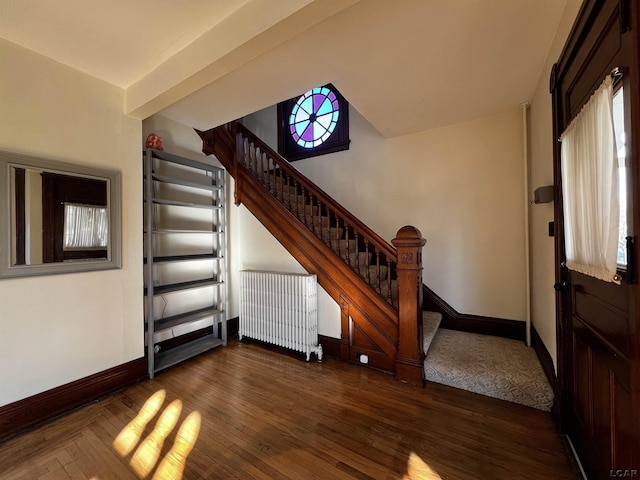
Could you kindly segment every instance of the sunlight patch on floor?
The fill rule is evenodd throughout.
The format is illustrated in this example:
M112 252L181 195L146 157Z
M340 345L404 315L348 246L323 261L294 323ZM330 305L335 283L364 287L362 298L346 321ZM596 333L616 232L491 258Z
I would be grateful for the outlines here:
M120 433L113 442L113 446L120 455L124 457L130 454L138 443L143 432L149 421L157 414L165 400L166 394L166 390L159 390L150 397L145 403L138 414Z
M135 418L125 426L113 442L113 447L122 457L126 457L135 450L130 460L130 466L139 478L146 478L156 469L152 480L178 480L182 479L187 458L194 447L200 431L201 423L201 414L197 411L191 412L180 425L175 436L174 443L164 457L160 458L165 441L177 425L182 412L182 401L178 399L171 402L160 414L153 429L146 437L142 439L145 429L149 423L160 411L166 398L165 390L159 390L147 400ZM95 476L92 480L99 480Z
M182 404L181 400L174 400L161 414L156 424L154 429L141 443L131 459L130 464L137 475L141 478L147 477L151 472L157 463L165 440L176 425L180 416L182 409Z
M442 480L439 474L435 471L416 454L411 451L407 464L407 473L403 476L402 480Z
M180 427L176 435L175 441L173 446L160 463L153 477L153 480L167 480L180 479L183 477L183 473L187 458L194 446L199 434L201 423L201 416L199 412L195 411L188 415Z

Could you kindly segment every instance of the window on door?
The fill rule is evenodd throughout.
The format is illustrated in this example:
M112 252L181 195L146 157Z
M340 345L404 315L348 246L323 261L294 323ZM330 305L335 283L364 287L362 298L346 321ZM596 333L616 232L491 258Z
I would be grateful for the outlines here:
M627 173L626 150L626 142L624 124L624 94L623 87L621 86L615 92L613 96L613 118L618 167L619 193L619 231L618 240L617 263L620 268L626 269L627 263L627 257L626 238L628 234L627 223L627 190L626 185Z
M621 229L626 238L626 228L620 229L620 165L617 154L618 144L616 138L613 117L613 77L608 75L599 87L561 135L561 159L566 265L569 269L609 282L620 283L621 279L618 270Z

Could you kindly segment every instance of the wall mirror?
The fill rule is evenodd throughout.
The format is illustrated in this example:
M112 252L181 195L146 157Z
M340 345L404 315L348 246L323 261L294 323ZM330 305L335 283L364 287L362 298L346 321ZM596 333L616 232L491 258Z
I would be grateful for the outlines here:
M0 278L55 274L121 268L121 235L120 172L91 166L68 163L8 152L0 151L0 239Z

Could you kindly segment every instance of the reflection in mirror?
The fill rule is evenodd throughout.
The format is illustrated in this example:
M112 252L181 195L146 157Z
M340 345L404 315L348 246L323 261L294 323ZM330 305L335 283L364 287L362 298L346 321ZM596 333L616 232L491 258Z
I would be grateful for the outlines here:
M9 277L82 271L120 267L120 174L114 171L41 159L0 151L0 188L7 194L0 205L0 234L5 242L0 243L0 277Z
M93 258L107 259L108 245L108 229L107 202L108 180L96 179L52 173L41 169L17 167L11 166L10 173L13 189L13 200L12 215L16 220L12 225L12 265L27 265Z
M108 219L106 206L100 206L76 204L64 202L64 238L63 251L96 250L106 250L108 243Z

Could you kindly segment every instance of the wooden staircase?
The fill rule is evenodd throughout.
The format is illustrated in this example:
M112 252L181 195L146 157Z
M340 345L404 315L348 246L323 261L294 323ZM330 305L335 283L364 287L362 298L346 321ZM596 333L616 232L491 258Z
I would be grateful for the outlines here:
M197 131L203 141L203 153L215 155L235 180L234 198L236 205L243 203L309 273L317 274L319 283L341 307L340 357L358 363L362 355L367 355L370 366L393 372L399 380L415 384L423 384L422 299L422 246L426 243L417 228L410 226L401 227L391 245L384 240L298 171L238 121L202 132Z

